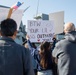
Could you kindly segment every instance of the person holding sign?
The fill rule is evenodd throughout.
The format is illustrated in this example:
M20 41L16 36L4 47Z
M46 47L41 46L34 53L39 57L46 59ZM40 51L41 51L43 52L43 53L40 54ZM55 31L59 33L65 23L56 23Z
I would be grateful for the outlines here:
M26 37L28 44L28 48L30 49L31 53L34 57L36 61L38 66L37 67L37 75L53 75L53 70L52 72L53 68L53 64L52 60L51 49L50 42L48 42L46 41L41 43L40 46L40 50L34 50L29 39L29 36Z

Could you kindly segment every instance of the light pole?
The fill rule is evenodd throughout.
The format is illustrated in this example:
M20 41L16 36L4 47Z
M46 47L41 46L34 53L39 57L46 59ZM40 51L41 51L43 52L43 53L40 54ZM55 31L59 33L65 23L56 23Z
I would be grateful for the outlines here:
M42 18L40 17L42 16L38 16L38 12L39 6L39 0L38 0L37 5L36 16L33 18L37 20Z
M37 17L39 6L39 0L38 0L37 5L36 17Z

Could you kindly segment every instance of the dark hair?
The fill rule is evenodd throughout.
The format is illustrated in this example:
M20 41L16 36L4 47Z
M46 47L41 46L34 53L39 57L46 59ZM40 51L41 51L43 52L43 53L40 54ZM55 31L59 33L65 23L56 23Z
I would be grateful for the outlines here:
M40 53L41 61L40 59L40 64L44 69L48 67L48 66L52 67L50 66L51 64L50 60L51 61L52 60L51 51L50 42L43 42L42 44L41 42L40 50L39 55Z
M35 43L32 43L33 48L37 49L36 48L36 47Z
M2 36L13 36L14 32L17 30L17 26L16 22L12 19L8 18L10 19L6 19L1 22L1 32Z

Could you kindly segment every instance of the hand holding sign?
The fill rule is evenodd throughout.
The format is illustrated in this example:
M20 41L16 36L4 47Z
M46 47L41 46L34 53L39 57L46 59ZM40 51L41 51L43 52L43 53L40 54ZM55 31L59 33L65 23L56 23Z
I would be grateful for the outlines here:
M26 35L26 39L29 40L30 39L29 35Z
M7 18L10 18L12 14L14 8L14 10L15 10L19 9L17 8L19 7L24 3L18 2L10 8L9 11Z

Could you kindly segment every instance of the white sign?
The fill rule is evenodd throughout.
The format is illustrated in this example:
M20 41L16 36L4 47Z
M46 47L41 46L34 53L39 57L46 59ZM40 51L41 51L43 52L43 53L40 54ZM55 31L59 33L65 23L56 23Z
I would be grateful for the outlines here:
M16 21L17 25L17 30L18 30L22 19L23 11L24 10L16 10L15 12L14 10L10 18L14 19ZM7 17L9 12L9 8L6 8L0 7L0 22L5 19L7 19Z
M52 40L54 33L54 22L52 21L45 21L47 20L43 21L45 20L38 21L32 20L28 20L27 29L27 33L30 37L30 41L33 42L40 42L47 41L52 42Z

